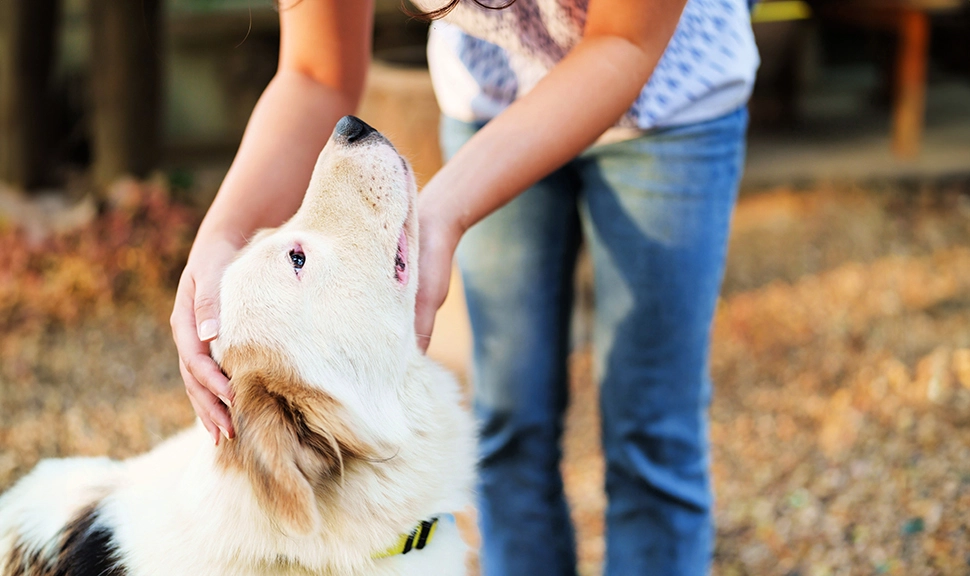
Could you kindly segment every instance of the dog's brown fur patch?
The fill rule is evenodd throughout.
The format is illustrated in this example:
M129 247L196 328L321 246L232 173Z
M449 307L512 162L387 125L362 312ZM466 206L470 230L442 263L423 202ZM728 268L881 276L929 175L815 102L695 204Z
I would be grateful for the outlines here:
M117 563L117 552L112 533L106 529L97 525L97 502L83 509L62 531L53 557L43 557L39 550L28 551L22 542L17 542L12 549L3 572L3 576L125 576L127 571Z
M3 572L3 576L33 576L39 573L34 567L40 566L39 556L36 552L32 554L28 553L22 542L17 541L10 551L5 563Z
M279 353L252 348L229 349L223 358L222 367L230 377L235 397L230 413L237 438L221 445L216 461L226 469L240 470L247 474L259 503L268 514L290 530L303 534L309 533L318 523L318 499L332 482L340 478L349 460L365 458L373 451L356 436L348 425L348 417L341 405L328 394L303 382Z

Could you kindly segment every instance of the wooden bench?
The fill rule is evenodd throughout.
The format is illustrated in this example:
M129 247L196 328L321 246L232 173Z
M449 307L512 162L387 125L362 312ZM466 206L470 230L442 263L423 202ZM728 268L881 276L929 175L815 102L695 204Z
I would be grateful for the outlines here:
M912 158L918 155L924 125L928 56L930 32L930 14L954 10L966 5L966 0L817 0L811 4L821 18L831 18L867 27L876 27L895 31L900 41L894 69L892 139L892 149L895 155L901 158Z

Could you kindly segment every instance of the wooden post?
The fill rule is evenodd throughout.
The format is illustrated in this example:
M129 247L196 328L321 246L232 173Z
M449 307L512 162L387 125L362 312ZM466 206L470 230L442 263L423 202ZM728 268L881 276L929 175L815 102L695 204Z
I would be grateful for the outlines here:
M50 138L49 111L49 85L59 4L58 0L0 0L0 180L23 189L34 188L44 183L48 170Z
M160 106L160 34L161 0L90 0L92 46L92 73L93 115L92 132L94 175L96 182L103 186L126 174L142 177L157 165L159 144Z
M899 19L899 44L896 73L896 90L893 117L893 151L898 157L911 158L918 156L924 123L928 51L930 28L929 18L926 13L917 9L906 9L901 12Z

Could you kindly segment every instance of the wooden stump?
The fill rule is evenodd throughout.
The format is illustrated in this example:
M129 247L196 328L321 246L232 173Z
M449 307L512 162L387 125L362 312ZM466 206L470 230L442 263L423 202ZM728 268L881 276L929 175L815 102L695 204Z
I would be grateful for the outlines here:
M161 50L159 28L161 13L161 0L91 0L90 7L92 46L92 60L93 122L91 127L93 148L93 171L96 182L103 186L126 174L142 178L156 166L159 154Z
M0 180L23 189L36 188L44 183L48 166L50 140L49 111L49 85L59 0L0 0Z

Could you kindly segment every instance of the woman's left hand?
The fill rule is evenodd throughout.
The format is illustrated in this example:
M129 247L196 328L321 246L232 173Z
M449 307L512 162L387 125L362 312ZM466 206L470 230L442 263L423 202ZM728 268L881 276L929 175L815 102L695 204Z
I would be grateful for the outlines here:
M426 351L430 342L436 314L448 294L454 253L462 234L461 226L445 212L432 204L435 195L427 190L419 195L418 205L419 239L418 272L418 287L416 301L415 328L419 349ZM434 187L430 183L428 188Z

